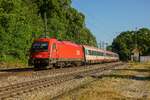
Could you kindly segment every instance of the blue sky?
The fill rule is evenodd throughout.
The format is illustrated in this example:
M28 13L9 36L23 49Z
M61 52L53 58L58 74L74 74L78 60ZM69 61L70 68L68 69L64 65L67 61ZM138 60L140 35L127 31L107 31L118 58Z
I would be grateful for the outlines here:
M113 40L120 32L130 30L135 30L137 27L138 29L142 27L150 28L150 0L72 0L72 6L78 10L78 11L83 13L85 15L86 19L86 25L91 31L93 33L97 40L97 42L102 41L108 42L110 44Z

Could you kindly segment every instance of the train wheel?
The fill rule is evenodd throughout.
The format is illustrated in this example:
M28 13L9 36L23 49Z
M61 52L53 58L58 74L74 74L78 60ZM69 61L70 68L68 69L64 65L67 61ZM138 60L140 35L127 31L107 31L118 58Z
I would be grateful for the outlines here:
M73 64L77 67L81 65L81 62L76 62Z
M52 69L54 67L51 63L50 65L46 66L46 69Z
M40 70L40 66L37 64L34 65L34 70L36 71Z
M60 68L61 68L65 67L65 63L63 62L60 63Z

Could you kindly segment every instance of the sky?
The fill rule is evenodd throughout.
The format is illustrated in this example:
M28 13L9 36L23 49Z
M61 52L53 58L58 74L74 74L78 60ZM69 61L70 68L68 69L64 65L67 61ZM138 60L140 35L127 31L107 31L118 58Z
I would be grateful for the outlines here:
M96 38L98 43L101 41L104 41L110 44L111 44L114 38L121 32L131 30L135 30L143 27L150 28L150 0L72 0L72 7L76 8L79 12L82 12L85 16L86 17L85 21L86 25L91 31Z

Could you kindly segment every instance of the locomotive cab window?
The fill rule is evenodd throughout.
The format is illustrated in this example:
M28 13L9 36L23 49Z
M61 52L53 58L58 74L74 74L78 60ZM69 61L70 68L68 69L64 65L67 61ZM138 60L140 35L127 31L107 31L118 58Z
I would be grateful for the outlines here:
M48 49L48 42L37 42L33 43L32 47L31 51L32 49L32 52L45 51L49 50Z

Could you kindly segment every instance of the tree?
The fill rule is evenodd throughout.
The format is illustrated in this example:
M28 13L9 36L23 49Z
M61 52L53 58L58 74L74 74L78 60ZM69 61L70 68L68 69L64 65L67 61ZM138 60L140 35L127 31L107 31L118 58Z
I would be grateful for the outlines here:
M39 9L39 13L42 17L44 21L44 12L48 13L47 14L48 24L48 30L50 34L49 36L51 37L55 37L59 39L60 40L67 40L81 44L86 44L95 46L97 45L95 37L92 34L89 30L89 29L86 28L85 23L85 16L80 12L79 12L75 9L71 7L71 0L47 0L46 4L42 1L44 0L34 0L34 2L38 5ZM80 37L82 36L83 33L84 35L84 37ZM89 37L91 38L88 38Z
M120 57L121 60L130 60L130 57L133 50L136 49L140 50L142 56L143 55L149 55L150 53L150 30L146 28L142 28L137 31L131 31L121 32L119 36L116 37L113 41L112 45L112 49L113 51L118 53Z
M36 37L37 37L41 36L44 32L44 15L46 11L47 17L47 27L48 25L47 31L48 29L47 35L50 37L55 37L60 40L68 40L81 44L85 44L89 45L96 46L96 40L94 36L92 34L89 29L86 28L85 23L85 17L82 13L71 7L71 0L0 0L0 41L2 41L0 44L0 61L7 61L10 59L14 59L18 60L27 61L27 57L26 55L33 41L32 34L36 35Z
M0 45L1 50L0 53L2 55L0 59L2 60L6 60L10 58L8 57L11 57L19 59L26 59L26 53L29 48L30 47L32 42L32 38L31 33L34 32L39 32L39 33L43 31L42 28L42 21L40 17L41 16L37 16L37 11L35 5L30 2L30 0L23 1L17 0L1 0L0 3L1 10L0 13L1 13L0 20L0 30L1 34L0 35L0 39L2 42Z

